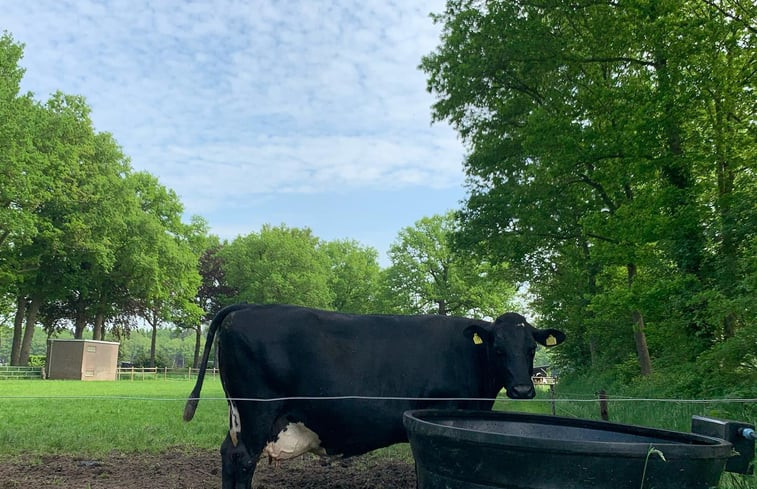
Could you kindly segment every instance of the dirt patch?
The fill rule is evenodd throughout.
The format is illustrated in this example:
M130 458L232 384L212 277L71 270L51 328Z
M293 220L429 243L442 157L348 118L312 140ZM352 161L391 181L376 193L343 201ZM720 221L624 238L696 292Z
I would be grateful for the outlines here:
M218 489L221 483L220 466L220 456L214 451L188 453L180 451L171 451L161 454L114 454L92 460L62 455L19 457L0 459L0 489L43 488L129 489L159 488L164 489ZM411 489L415 488L415 475L412 463L368 456L332 460L306 457L282 463L280 467L270 465L263 459L258 465L252 485L253 489Z

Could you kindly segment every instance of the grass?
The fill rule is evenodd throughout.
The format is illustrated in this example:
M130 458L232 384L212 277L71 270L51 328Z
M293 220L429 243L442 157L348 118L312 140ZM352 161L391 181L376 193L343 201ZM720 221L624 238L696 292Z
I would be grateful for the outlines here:
M0 455L69 454L92 456L113 452L161 452L170 447L217 449L225 435L227 415L226 401L222 400L202 400L192 422L186 424L181 417L186 399L195 381L131 381L103 382L11 380L0 382ZM219 380L206 379L201 397L224 398Z
M609 417L612 422L638 425L656 428L690 432L691 415L709 416L724 419L740 420L755 424L757 413L757 407L747 403L734 403L727 400L699 403L623 400L613 399L611 394L609 401ZM555 414L559 416L593 419L600 419L599 402L591 389L572 386L577 391L583 393L561 393L558 386L555 405ZM539 414L552 414L551 396L547 387L537 385L537 395L535 399L527 401L518 401L500 397L494 408L498 410L525 412ZM757 476L723 473L719 489L757 489ZM588 402L581 402L569 399L582 399Z
M112 452L133 453L160 453L170 448L217 450L226 433L227 411L220 382L217 378L207 378L203 387L202 398L194 419L188 424L181 419L185 401L194 384L194 380L159 380L103 382L16 380L0 381L0 456L24 456L33 460L44 454L63 454L86 457L95 457ZM695 414L743 420L754 423L755 410L753 406L723 402L697 403L629 402L613 401L611 395L609 409L611 421L689 432L691 415ZM529 401L516 401L502 398L494 406L499 410L551 414L552 404L548 389L538 386L536 399ZM592 394L581 395L561 393L558 387L556 415L599 419L598 402L567 402L560 399L570 397L592 399ZM720 489L757 489L757 477L725 474ZM401 444L374 452L369 457L412 460L408 444Z

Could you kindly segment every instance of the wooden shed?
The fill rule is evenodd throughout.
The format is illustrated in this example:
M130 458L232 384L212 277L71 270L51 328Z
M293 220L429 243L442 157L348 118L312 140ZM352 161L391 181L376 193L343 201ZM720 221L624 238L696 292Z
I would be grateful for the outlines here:
M103 341L62 339L49 339L48 343L46 369L47 379L100 380L117 380L117 367L119 343Z

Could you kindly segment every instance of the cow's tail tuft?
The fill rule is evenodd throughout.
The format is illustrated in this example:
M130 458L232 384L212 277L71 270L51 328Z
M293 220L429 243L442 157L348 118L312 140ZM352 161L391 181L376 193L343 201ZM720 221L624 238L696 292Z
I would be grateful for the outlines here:
M225 308L218 312L212 321L208 330L206 342L200 366L198 373L198 377L194 388L190 394L184 409L183 417L184 421L191 421L194 416L197 407L210 353L213 343L216 331L227 315L235 311L248 307L248 304L236 304Z
M183 415L183 420L188 422L192 420L194 416L198 403L199 399L195 398L198 396L193 391L190 395L190 397L186 403Z

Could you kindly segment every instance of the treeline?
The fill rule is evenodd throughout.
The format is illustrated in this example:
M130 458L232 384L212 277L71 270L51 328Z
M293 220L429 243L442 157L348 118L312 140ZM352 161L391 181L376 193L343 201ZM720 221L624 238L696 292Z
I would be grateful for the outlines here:
M421 62L435 97L434 118L449 121L471 148L465 162L470 191L456 243L496 263L509 262L514 279L528 283L541 324L564 328L570 339L555 352L564 372L602 377L607 383L656 382L661 391L698 393L707 395L746 394L754 398L757 378L757 3L731 0L713 2L696 0L600 2L551 1L547 2L450 0L436 21L444 27L440 45Z
M27 364L36 323L41 323L49 332L70 327L78 339L89 326L94 339L101 339L109 325L120 336L136 317L155 327L170 319L200 320L201 313L192 299L200 281L196 263L207 239L207 226L200 217L188 223L181 222L183 207L175 193L161 185L153 175L132 170L128 158L110 134L94 130L85 98L57 92L42 104L31 95L20 93L22 47L6 34L0 37L0 199L0 294L13 323L11 364Z
M136 367L147 367L152 366L174 368L184 368L192 366L194 356L195 340L191 331L167 327L158 329L156 339L156 346L155 359L151 359L151 350L152 336L151 332L143 329L132 330L128 336L120 338L119 354L118 358L119 364L125 362ZM31 342L29 366L44 366L47 354L47 332L39 325ZM8 340L12 333L11 328L0 326L0 364L6 359L10 358L11 346ZM73 333L69 329L55 333L55 338L64 339L73 339Z

